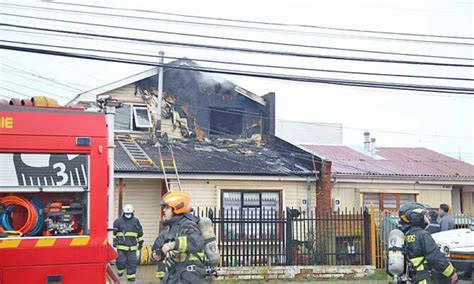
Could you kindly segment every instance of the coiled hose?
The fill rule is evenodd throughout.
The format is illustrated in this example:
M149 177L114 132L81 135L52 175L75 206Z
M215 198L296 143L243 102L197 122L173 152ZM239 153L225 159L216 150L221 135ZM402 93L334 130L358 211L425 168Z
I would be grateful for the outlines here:
M15 229L11 225L9 221L9 214L13 209L16 205L24 207L27 211L27 219L25 223L22 227L18 229L23 235L27 234L31 232L36 228L38 221L39 211L29 200L24 197L10 195L12 196L7 196L0 198L0 202L6 205L5 212L0 215L2 215L0 219L0 224L5 230L9 231L13 231Z

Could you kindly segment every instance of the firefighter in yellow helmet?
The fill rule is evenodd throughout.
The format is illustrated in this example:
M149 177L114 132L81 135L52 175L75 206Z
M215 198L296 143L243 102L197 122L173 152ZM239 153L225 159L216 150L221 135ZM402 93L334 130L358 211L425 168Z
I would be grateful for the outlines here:
M159 263L159 268L157 273L157 277L164 276L160 283L204 283L205 274L204 255L204 241L201 235L198 223L198 218L191 213L190 197L186 194L182 192L169 192L162 197L161 204L163 206L164 218L164 228L161 233L156 239L153 246L153 256Z

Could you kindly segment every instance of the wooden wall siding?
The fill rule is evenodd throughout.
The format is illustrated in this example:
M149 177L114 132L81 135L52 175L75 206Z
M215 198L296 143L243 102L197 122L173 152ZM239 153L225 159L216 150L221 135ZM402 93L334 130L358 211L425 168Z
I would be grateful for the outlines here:
M105 95L109 95L113 98L121 101L124 103L128 103L145 104L145 102L141 97L140 95L135 96L135 84L130 84L103 94Z
M471 216L474 216L474 193L472 192L463 192L461 201L462 203L463 213L467 214Z
M131 203L135 209L135 214L139 219L144 229L144 234L145 244L152 245L159 232L159 222L161 219L160 207L159 203L161 194L160 180L142 179L144 180L136 179L125 179L124 182L125 186L124 195L124 204ZM115 199L115 214L118 215L118 180L116 180Z
M301 207L301 198L307 198L307 183L304 181L241 181L211 180L209 181L181 180L183 191L191 195L194 208L195 207L218 207L220 204L220 196L218 196L218 190L224 190L228 189L256 191L263 190L278 191L282 191L282 207ZM313 208L315 205L314 182L311 183L312 199L311 203Z
M443 187L443 185L424 185L426 184L419 185L400 183L370 183L338 182L333 185L332 198L340 198L341 202L341 209L356 207L361 207L363 204L362 193L397 193L418 194L418 202L424 203L435 207L444 202L451 204L451 187Z

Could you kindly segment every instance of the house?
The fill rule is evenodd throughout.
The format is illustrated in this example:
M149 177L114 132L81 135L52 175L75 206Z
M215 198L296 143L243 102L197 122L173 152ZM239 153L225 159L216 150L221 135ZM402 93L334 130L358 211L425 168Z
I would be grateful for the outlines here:
M474 166L425 148L375 147L375 139L370 143L367 136L365 147L352 147L336 145L302 145L303 148L324 160L331 162L331 177L332 197L334 209L338 208L368 206L372 201L377 210L386 211L398 210L403 204L415 201L423 203L436 208L442 203L448 204L452 209L453 213L464 213L474 216Z
M192 60L182 59L167 64L163 72L163 92L159 114L157 110L157 94L158 70L154 68L87 92L76 97L70 104L87 104L87 100L94 102L97 96L109 96L124 102L124 107L117 109L115 120L115 158L114 162L116 217L120 214L123 204L129 203L133 204L144 228L145 244L151 244L158 233L161 216L159 200L166 191L165 177L161 167L159 151L171 147L176 161L182 190L191 196L194 208L215 208L221 211L237 211L243 214L250 211L260 218L265 218L265 210L281 214L286 207L297 207L310 208L316 206L315 188L317 167L310 154L274 136L275 128L275 95L271 93L260 97L216 75L204 73L192 69L197 66ZM179 186L174 182L170 190L179 190Z

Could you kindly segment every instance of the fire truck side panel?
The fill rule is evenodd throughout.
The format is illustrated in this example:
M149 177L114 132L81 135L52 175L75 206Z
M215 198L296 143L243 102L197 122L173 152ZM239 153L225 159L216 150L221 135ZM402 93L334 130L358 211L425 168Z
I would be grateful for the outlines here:
M88 230L83 235L49 236L42 235L31 237L0 238L0 284L19 283L47 283L47 277L62 277L62 283L105 283L107 263L117 256L106 240L107 236L107 184L108 180L107 137L105 117L104 113L93 113L77 110L45 108L0 106L0 117L7 117L12 123L10 128L0 128L0 153L22 153L51 154L55 153L70 154L86 154L89 160L89 176L87 192L81 193L86 197L87 226ZM61 196L61 189L49 188L53 193L40 192L35 194L41 199ZM22 188L18 187L12 194L22 195ZM78 143L78 138L85 138L86 143ZM0 197L10 193L2 191ZM64 197L72 194L64 192Z
M10 267L4 269L3 284L34 283L65 283L69 284L82 283L105 283L106 279L106 265L103 263L94 263L90 264L78 264L68 265L46 266L29 266L27 272L24 267ZM59 280L61 281L53 282L55 280Z

